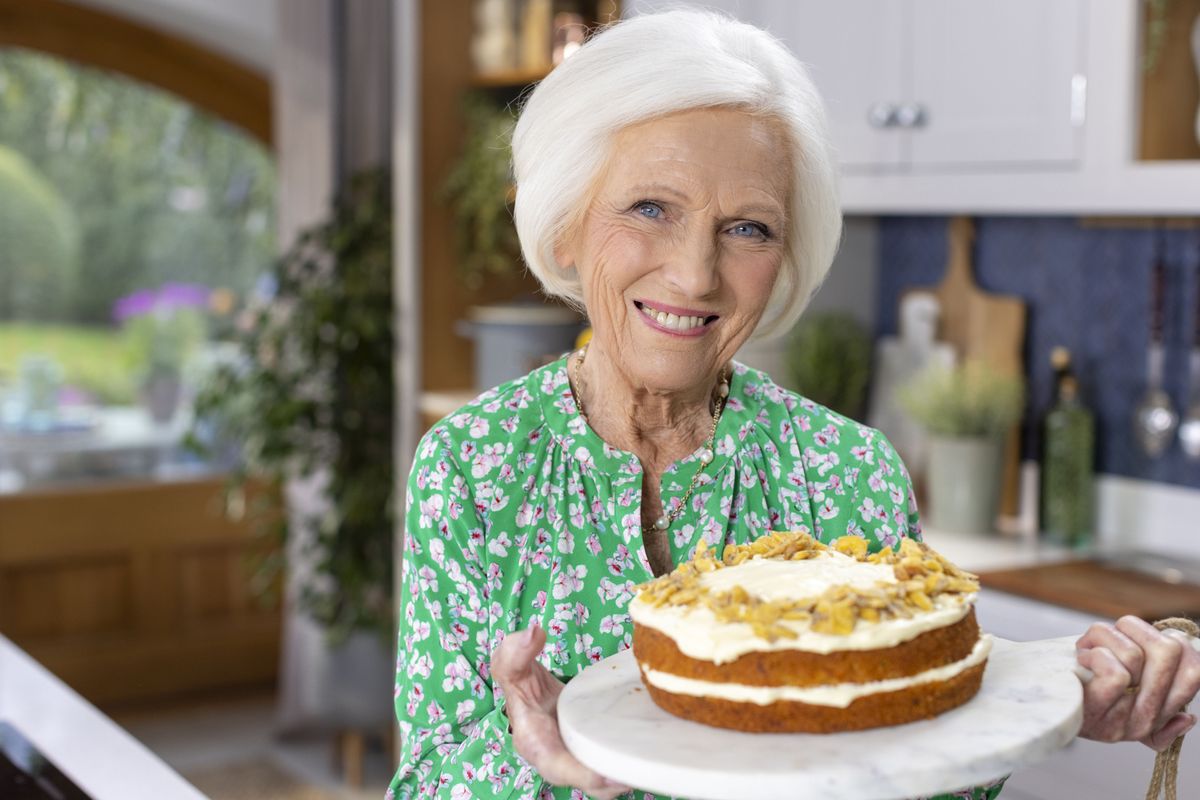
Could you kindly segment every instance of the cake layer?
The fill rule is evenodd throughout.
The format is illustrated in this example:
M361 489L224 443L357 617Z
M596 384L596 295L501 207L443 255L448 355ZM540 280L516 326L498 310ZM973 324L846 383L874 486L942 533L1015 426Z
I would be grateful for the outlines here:
M844 708L860 697L893 691L919 685L945 681L984 661L991 651L991 637L981 637L967 657L914 675L860 683L851 682L810 686L759 686L730 682L713 682L696 680L641 667L645 682L667 692L765 705L781 700Z
M844 708L783 700L764 705L666 692L644 680L650 696L658 706L679 717L713 726L749 732L804 733L832 733L903 724L933 717L964 704L976 694L981 684L986 662L982 662L945 681L920 684L897 690L860 697Z
M981 637L973 609L968 609L967 615L948 627L929 630L908 641L878 650L846 650L824 654L792 649L748 652L725 664L693 658L681 651L674 639L647 625L634 623L633 650L641 667L695 680L756 686L811 686L846 683L863 683L913 675L967 658Z
M822 654L848 650L873 651L888 648L913 639L926 632L953 625L968 615L975 593L946 593L927 598L925 608L863 624L852 625L845 632L835 633L814 630L814 619L773 619L772 626L790 631L792 635L765 637L750 624L721 620L703 601L684 604L657 603L643 592L629 606L632 621L656 630L673 640L681 652L690 658L720 664L729 663L746 654L761 651L805 651ZM869 563L826 548L801 562L756 558L731 567L700 573L696 592L715 596L739 590L757 602L776 603L818 597L834 587L844 587L848 597L880 591L880 587L901 587L894 565Z

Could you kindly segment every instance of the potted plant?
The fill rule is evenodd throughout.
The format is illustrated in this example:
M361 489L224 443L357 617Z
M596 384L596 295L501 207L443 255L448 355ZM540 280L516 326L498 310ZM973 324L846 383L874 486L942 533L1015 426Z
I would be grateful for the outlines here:
M513 179L511 172L511 140L515 119L507 107L498 105L484 93L468 93L463 101L466 135L462 153L444 183L443 194L454 210L459 271L465 285L473 291L483 286L488 276L515 275L522 269L520 247L512 217ZM459 334L475 340L475 383L478 389L488 388L523 374L549 356L570 349L582 323L576 312L559 304L550 304L531 298L525 301L472 307L458 327Z
M843 312L818 312L803 317L791 335L787 351L788 365L797 390L808 398L852 419L861 419L865 400L871 361L871 339L863 325L853 315Z
M141 401L152 420L159 424L167 424L174 416L182 399L184 366L203 342L206 334L205 311L208 305L210 291L205 287L193 284L169 283L155 289L139 290L117 300L113 310L114 319L122 325L131 361L140 374L139 386Z
M928 519L932 528L969 533L991 532L995 522L1001 485L1005 436L1022 416L1024 405L1024 384L1021 376L1000 374L979 362L972 361L952 369L937 366L926 370L900 389L899 402L930 434L927 474Z

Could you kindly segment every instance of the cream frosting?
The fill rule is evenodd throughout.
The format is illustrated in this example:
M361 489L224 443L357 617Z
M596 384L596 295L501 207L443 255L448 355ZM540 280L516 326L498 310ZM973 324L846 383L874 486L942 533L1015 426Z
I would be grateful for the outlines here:
M777 687L749 686L743 684L710 682L681 677L642 666L644 677L649 684L673 694L715 698L738 702L766 705L778 701L791 701L846 709L858 697L894 691L926 683L945 681L984 661L991 650L992 637L984 633L966 658L910 676L863 683L846 683L833 685L804 687L781 686Z
M894 618L872 623L860 619L851 633L843 635L812 632L810 621L780 620L775 623L793 629L799 636L769 641L755 633L750 624L720 622L704 604L656 607L637 598L629 607L632 619L671 638L682 653L692 658L723 664L751 652L795 650L824 654L847 650L875 650L894 646L930 630L951 625L966 616L976 595L944 593L933 598L933 610L914 614L911 618ZM736 566L720 569L700 575L701 585L709 591L722 592L739 585L751 596L767 601L813 599L832 586L845 585L866 589L881 583L897 583L892 566L868 563L829 549L805 561L754 558Z

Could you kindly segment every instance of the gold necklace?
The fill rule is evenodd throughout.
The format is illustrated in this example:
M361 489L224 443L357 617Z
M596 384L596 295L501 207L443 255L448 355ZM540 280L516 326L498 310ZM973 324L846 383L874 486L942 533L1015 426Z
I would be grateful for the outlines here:
M731 372L727 374L723 371L715 391L714 410L707 444L698 457L700 465L692 477L689 487L674 510L659 516L652 525L643 525L643 532L648 533L653 531L664 532L677 520L697 487L700 476L705 469L715 458L715 436L719 421L729 393ZM579 349L569 362L569 368L573 365L576 388L581 386L579 371L582 367L587 351L587 345ZM587 423L587 416L583 406L581 394L576 391L573 395L581 418Z

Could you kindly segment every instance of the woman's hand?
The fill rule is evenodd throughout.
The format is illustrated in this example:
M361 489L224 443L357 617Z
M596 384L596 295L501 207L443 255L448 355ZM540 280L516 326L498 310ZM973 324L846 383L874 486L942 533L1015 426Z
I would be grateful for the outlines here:
M535 624L526 630L511 634L495 649L491 664L492 677L503 689L515 749L549 784L575 787L600 800L608 800L628 790L626 786L610 781L582 764L569 753L562 740L556 716L558 699L565 685L535 660L546 642L545 632Z
M1159 631L1138 617L1124 616L1114 624L1095 622L1076 643L1078 662L1094 674L1084 685L1084 718L1080 736L1106 742L1136 740L1157 751L1165 750L1177 737L1186 733L1196 724L1196 715L1181 711L1200 692L1200 656L1188 635L1176 630Z

